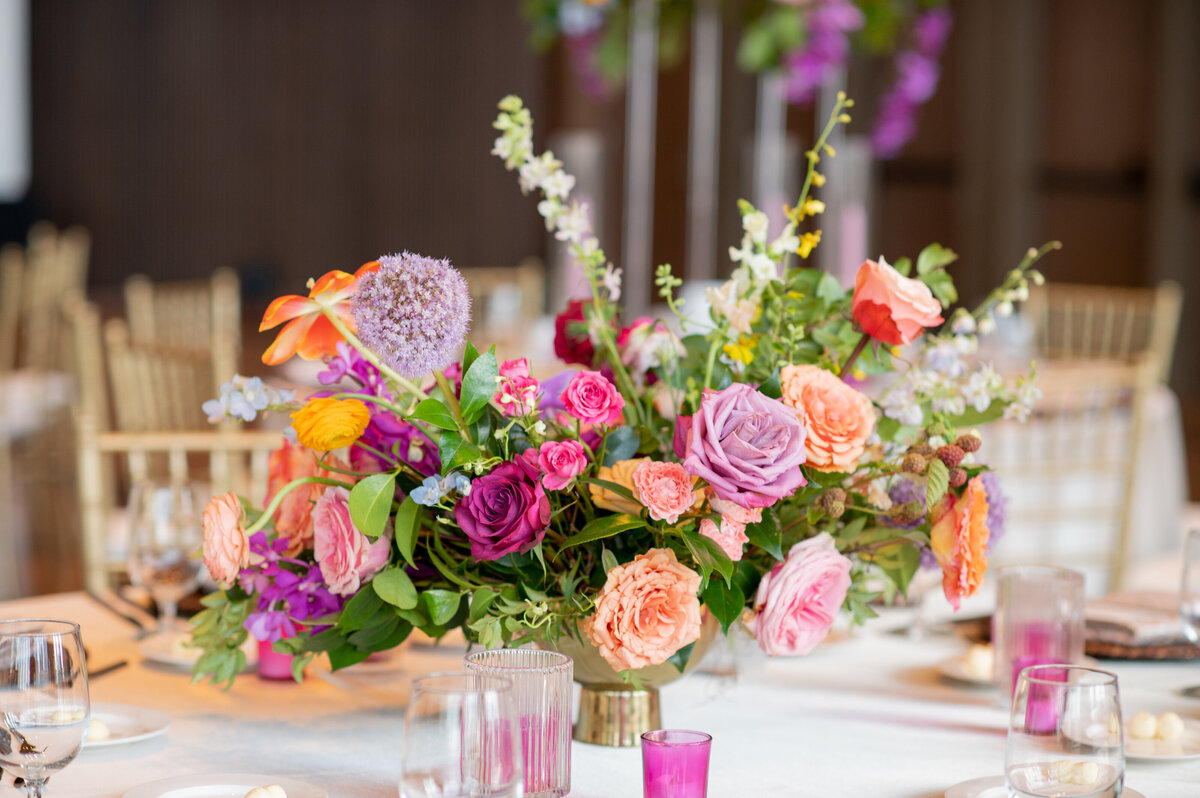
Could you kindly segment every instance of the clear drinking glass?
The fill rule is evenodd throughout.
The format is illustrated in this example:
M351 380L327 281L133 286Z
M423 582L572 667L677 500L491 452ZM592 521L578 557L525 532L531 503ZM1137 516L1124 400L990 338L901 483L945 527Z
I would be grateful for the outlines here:
M201 515L203 504L199 499L202 494L197 485L186 482L146 480L133 485L128 506L130 541L128 568L131 583L149 590L159 610L158 632L171 630L176 624L178 602L197 588L203 564L199 556L203 539Z
M643 733L642 738L644 798L706 798L711 736L702 732L683 730L656 730Z
M481 673L449 672L426 675L414 680L405 719L399 790L400 798L523 798L523 783L518 732L519 726L510 680Z
M1084 578L1082 573L1064 568L1037 566L1017 566L1001 569L999 573L997 604L992 620L992 638L995 656L994 682L1011 696L1015 689L1017 676L1023 668L1035 665L1076 663L1082 659L1085 638L1084 615Z
M570 657L557 652L533 649L499 649L472 653L463 659L467 672L488 674L506 679L512 682L517 715L520 722L521 748L523 758L524 788L526 798L556 798L570 791L570 765L573 663Z
M13 777L22 779L27 796L41 798L47 779L72 761L81 750L90 722L90 708L85 659L78 625L72 622L52 620L0 620L0 767Z
M1123 732L1117 677L1110 672L1078 666L1040 665L1026 668L1020 672L1011 708L1005 763L1006 784L1012 796L1019 798L1040 798L1066 796L1091 796L1095 798L1118 798L1122 792L1125 767Z
M1192 643L1200 645L1200 529L1188 530L1184 545L1180 603L1180 616L1185 634Z

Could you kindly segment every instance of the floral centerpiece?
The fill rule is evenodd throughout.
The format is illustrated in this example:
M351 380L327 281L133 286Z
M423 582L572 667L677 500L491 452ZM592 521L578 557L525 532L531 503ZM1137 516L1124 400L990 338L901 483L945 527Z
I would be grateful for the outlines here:
M766 215L743 202L743 240L729 251L735 267L729 280L707 294L712 306L703 322L686 320L670 267L659 267L656 285L678 322L620 317L620 276L593 237L586 206L570 198L574 180L551 153L533 152L531 114L515 96L501 101L495 152L518 176L523 193L540 192L538 211L589 277L591 298L572 302L558 317L554 350L571 367L552 376L534 375L526 359L504 360L468 340L469 296L463 277L446 261L406 253L382 257L351 273L331 270L301 295L279 297L265 312L262 330L284 325L263 358L272 365L294 356L325 361L324 391L299 404L245 381L230 383L206 409L214 419L290 409L294 432L271 457L267 505L260 511L231 494L214 497L204 512L204 562L221 586L193 622L199 675L230 681L245 662L239 645L250 634L296 656L296 674L319 651L338 669L400 644L416 628L435 639L458 627L470 641L490 647L567 641L596 650L614 670L635 680L642 668L685 665L708 617L725 629L743 621L771 655L803 655L822 640L841 611L861 621L880 592L904 591L926 552L941 568L945 595L954 605L977 590L987 567L989 505L978 425L1001 416L1024 416L1037 393L1027 377L1009 386L988 367L968 363L976 336L1042 278L1031 266L1055 244L1030 252L980 307L957 310L948 250L932 244L914 260L864 262L851 289L802 263L819 243L821 162L836 155L824 141L853 103L843 96L809 156L804 188L783 229L772 236Z

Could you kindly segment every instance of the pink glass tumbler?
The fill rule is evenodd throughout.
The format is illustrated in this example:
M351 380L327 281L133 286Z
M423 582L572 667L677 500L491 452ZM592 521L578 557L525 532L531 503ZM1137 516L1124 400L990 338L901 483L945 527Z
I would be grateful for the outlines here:
M992 620L992 638L995 655L995 683L1012 697L1019 674L1024 668L1041 665L1067 665L1080 662L1083 656L1084 638L1084 574L1067 569L1037 566L1020 566L1000 569L997 604Z
M642 738L644 798L706 798L711 736L702 732L683 730L656 730L643 733Z
M283 681L293 679L292 668L294 659L293 655L275 651L271 641L259 641L259 652L257 673L259 677L263 679Z

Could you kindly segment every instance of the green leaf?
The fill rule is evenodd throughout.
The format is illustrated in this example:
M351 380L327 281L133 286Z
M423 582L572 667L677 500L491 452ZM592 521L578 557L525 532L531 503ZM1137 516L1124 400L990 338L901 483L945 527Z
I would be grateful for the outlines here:
M926 490L926 510L931 511L947 490L949 486L949 472L947 467L941 459L934 457L930 461L927 473Z
M780 366L777 365L772 371L767 380L759 386L758 391L768 397L775 399L781 399L782 395L782 390L780 378Z
M831 274L827 272L822 274L821 278L817 284L816 295L821 299L830 304L835 303L843 299L845 295L845 291L838 279Z
M480 353L472 342L468 340L465 345L464 349L464 353L462 361L462 373L466 373L478 357Z
M711 580L703 594L703 602L721 624L723 632L728 632L730 625L738 619L745 608L746 597L741 588L736 581L727 586L722 580Z
M957 259L957 253L936 243L932 243L924 248L917 257L916 270L918 275L924 276L929 274L935 270L946 266L953 262Z
M373 651L381 650L382 644L390 638L402 623L406 623L392 613L383 617L380 623L375 624L353 633L348 636L348 641L357 648Z
M769 554L777 561L783 561L784 557L782 549L782 533L774 513L764 512L761 521L747 526L745 532L751 544L760 548Z
M608 516L601 516L588 523L582 530L569 538L561 545L563 549L589 542L610 537L630 529L646 528L647 524L643 519L627 514L619 514Z
M479 458L481 454L479 448L469 441L465 440L458 432L450 430L443 430L439 436L439 454L442 465L442 475L447 474L463 464Z
M604 461L602 465L610 467L618 462L632 458L637 452L641 442L640 433L633 428L626 425L613 430L607 435L604 445Z
M458 425L450 411L439 399L429 398L420 402L408 418L422 420L442 429L449 430L458 430Z
M476 590L471 594L469 615L468 616L469 623L476 623L487 614L488 611L499 595L497 592L487 588L481 588Z
M463 596L460 592L442 589L431 589L420 594L420 604L433 625L441 626L450 621L457 612Z
M340 648L328 652L331 668L334 671L362 662L369 656L371 652L357 649L352 645L348 644Z
M910 276L912 269L912 260L906 257L902 257L893 264L891 264L898 272L904 276Z
M947 308L955 303L959 297L952 278L947 272L939 270L921 277L931 291L943 306Z
M412 609L416 607L418 602L418 593L410 578L401 566L393 566L387 568L378 574L372 582L375 592L386 602L401 609Z
M695 643L693 642L677 650L667 661L674 665L680 673L685 672L693 651Z
M617 558L609 549L603 547L601 554L601 564L605 574L606 574L619 565Z
M394 525L394 538L397 549L406 562L415 566L414 553L419 532L420 512L420 507L410 496L405 499L396 513Z
M581 478L581 481L588 484L593 484L632 502L640 506L640 503L628 487L612 481L595 478Z
M684 531L681 534L693 557L702 570L702 575L706 576L715 570L728 582L733 575L734 565L728 556L716 542L707 537L697 533Z
M461 411L464 422L468 424L473 423L485 409L497 390L498 365L494 349L479 355L464 373L461 392Z
M385 607L384 602L374 590L362 590L347 602L338 621L337 627L344 631L354 631L371 625L371 619Z
M350 490L349 507L352 522L357 529L368 537L377 538L383 533L389 516L395 491L395 473L381 473L365 477Z
M876 551L872 559L896 585L901 592L906 592L909 584L920 564L920 551L914 543L906 542L899 542L895 545L882 547Z

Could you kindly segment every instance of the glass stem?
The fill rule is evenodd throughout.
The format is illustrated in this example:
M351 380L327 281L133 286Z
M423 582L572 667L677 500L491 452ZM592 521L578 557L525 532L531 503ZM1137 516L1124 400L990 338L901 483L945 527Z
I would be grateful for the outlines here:
M27 798L42 798L43 794L43 790L46 783L46 779L35 780L27 779L23 782L23 787Z
M175 628L177 617L177 602L172 600L170 601L163 601L158 603L159 613L159 629L164 632L171 631Z

